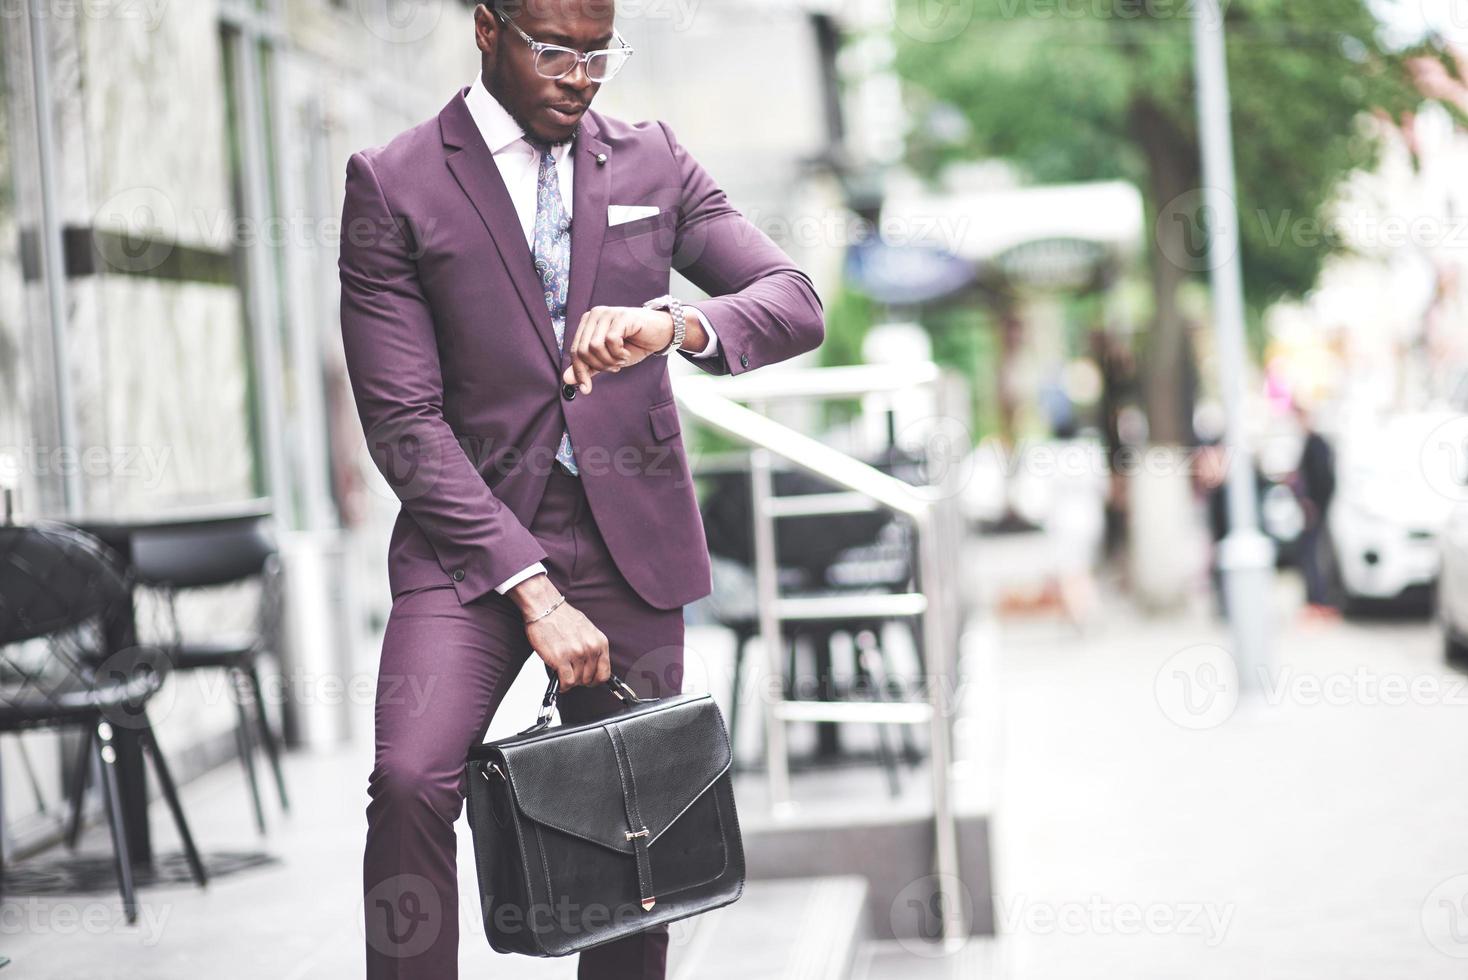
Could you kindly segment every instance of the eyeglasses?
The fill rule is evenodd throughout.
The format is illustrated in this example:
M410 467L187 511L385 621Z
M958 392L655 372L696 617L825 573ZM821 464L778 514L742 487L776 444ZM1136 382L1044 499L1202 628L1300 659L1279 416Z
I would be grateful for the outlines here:
M534 54L534 68L540 76L549 79L560 79L572 73L579 64L584 64L587 77L593 82L603 83L612 79L623 68L634 49L628 45L614 29L614 37L619 47L582 53L572 48L536 41L517 26L502 12L496 11L497 16L520 36Z

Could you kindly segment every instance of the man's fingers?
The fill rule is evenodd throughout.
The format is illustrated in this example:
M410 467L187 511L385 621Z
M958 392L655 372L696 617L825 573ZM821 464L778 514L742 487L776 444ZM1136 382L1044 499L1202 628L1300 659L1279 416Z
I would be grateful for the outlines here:
M617 331L610 334L607 339L607 350L615 365L614 370L619 370L624 364L626 353L625 331Z
M561 689L567 689L578 685L577 673L572 664L568 661L563 661L556 670Z
M582 684L589 686L594 683L597 666L597 658L594 649L585 650L579 661L579 676Z
M590 341L604 319L606 315L606 307L593 307L582 322L573 341L571 349L574 357L579 361L587 361Z
M608 333L613 330L616 322L614 317L605 317L599 320L586 339L585 359L596 370L606 370L614 366L614 360L608 355L606 345Z
M609 654L603 653L602 657L598 657L596 675L594 679L594 683L601 684L607 682L611 676L611 667Z

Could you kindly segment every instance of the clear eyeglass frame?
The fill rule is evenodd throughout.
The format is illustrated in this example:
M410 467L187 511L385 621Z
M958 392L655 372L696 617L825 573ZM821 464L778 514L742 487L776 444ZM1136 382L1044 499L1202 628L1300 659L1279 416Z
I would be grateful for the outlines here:
M495 12L499 19L521 37L535 56L534 67L541 78L560 79L574 72L578 65L584 65L588 79L599 84L609 81L619 73L634 51L614 28L614 37L619 46L614 48L600 49L583 53L575 49L535 40L521 29L502 12ZM546 65L564 64L564 69L557 71ZM594 69L594 65L602 66Z

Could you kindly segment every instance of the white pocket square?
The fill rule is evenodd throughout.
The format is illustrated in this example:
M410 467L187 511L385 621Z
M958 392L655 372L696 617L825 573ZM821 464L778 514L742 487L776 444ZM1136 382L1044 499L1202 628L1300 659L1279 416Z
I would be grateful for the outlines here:
M660 210L657 206L641 205L608 205L608 226L611 227L658 214Z

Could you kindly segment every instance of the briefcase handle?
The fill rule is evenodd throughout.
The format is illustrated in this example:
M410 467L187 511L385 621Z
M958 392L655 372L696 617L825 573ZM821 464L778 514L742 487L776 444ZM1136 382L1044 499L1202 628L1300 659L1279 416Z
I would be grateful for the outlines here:
M559 677L552 673L535 723L517 734L523 735L532 733L545 729L549 724L559 692ZM613 673L605 683L614 695L626 706L660 700L657 698L640 698L617 674Z

